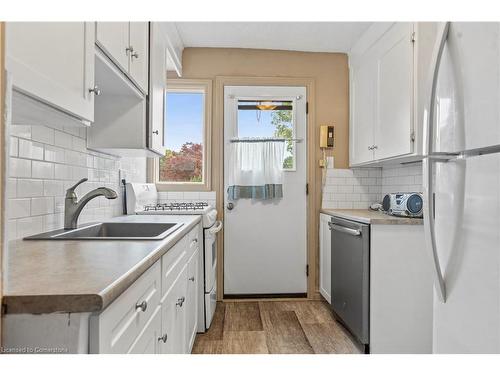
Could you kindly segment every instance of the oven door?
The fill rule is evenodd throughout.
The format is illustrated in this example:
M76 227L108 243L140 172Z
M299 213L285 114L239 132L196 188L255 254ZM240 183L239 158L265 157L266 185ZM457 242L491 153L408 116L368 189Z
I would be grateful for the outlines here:
M222 228L222 221L217 221L213 226L204 230L204 262L205 284L205 293L210 293L214 288L216 281L217 253L217 234Z

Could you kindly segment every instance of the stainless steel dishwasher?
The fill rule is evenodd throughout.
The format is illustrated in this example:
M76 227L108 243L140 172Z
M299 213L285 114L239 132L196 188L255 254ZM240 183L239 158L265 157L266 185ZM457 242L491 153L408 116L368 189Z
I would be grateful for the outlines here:
M333 217L329 225L331 232L331 305L334 312L357 339L366 346L364 350L368 350L369 340L369 269L370 247L370 225Z

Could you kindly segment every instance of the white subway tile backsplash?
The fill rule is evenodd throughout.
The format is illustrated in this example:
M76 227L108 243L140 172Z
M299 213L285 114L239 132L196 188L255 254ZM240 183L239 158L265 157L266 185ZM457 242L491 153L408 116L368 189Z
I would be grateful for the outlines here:
M55 131L54 145L70 149L72 145L72 136L69 134L56 130Z
M30 198L24 199L19 199L15 198L17 199L10 199L8 202L8 215L9 219L19 218L26 217L30 216L31 202Z
M350 209L355 208L368 208L370 204L380 200L379 193L381 189L376 183L381 174L380 168L346 169L332 169L327 169L326 183L323 190L322 208Z
M62 228L64 207L65 190L81 178L87 177L90 181L83 184L76 190L79 197L91 190L101 186L106 186L118 192L120 198L113 200L98 198L93 200L84 208L79 219L80 223L102 220L122 214L121 189L118 180L118 169L125 170L130 181L146 182L146 158L118 158L86 149L86 130L73 127L32 125L10 125L9 134L9 177L6 188L8 225L7 232L9 240L20 238L45 231Z
M327 169L326 183L323 189L322 208L344 208L364 209L368 208L370 204L381 201L382 197L387 193L402 192L422 192L422 168L420 163L416 164L404 165L395 165L372 168L342 169Z
M50 128L43 126L32 126L31 131L31 136L32 140L51 145L54 144L54 130Z
M72 178L72 171L70 166L62 164L55 164L54 171L54 175L55 179L64 180L71 180Z
M10 138L9 151L9 156L16 157L18 156L18 138L12 137Z
M72 148L73 150L85 152L86 150L86 140L75 136L73 136L72 139Z
M31 139L31 126L25 125L10 125L10 134L17 137Z
M6 188L6 198L8 199L17 197L17 179L13 178L9 178L7 181Z
M45 152L44 157L45 161L47 161L59 163L65 163L65 154L64 149L63 149L59 147L49 145L45 145Z
M54 178L54 165L55 164L46 162L38 161L32 161L32 177L35 178L51 179Z
M382 195L399 192L422 192L422 166L420 162L416 164L398 165L384 167L382 171Z
M17 238L21 238L32 235L40 233L43 231L43 216L34 216L32 217L28 217L17 220L16 231Z
M34 216L54 213L54 198L52 197L42 197L38 198L32 198L31 203L31 216Z
M39 180L27 179L18 179L17 184L17 198L36 197L43 196L43 181Z
M10 176L15 177L31 177L31 170L32 164L31 160L21 159L10 157L9 160L9 170Z
M43 160L44 156L44 149L42 144L23 139L19 139L18 152L18 156L22 158L32 159Z
M43 182L43 195L46 196L50 196L52 197L62 195L64 194L63 183L62 181L52 180L46 180L44 181Z

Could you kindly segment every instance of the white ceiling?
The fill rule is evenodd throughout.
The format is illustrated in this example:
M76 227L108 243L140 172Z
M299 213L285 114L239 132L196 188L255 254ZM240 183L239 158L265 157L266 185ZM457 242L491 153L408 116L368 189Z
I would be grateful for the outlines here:
M372 23L366 22L177 22L176 26L185 47L247 48L285 50L316 52L348 52L353 44L359 37Z

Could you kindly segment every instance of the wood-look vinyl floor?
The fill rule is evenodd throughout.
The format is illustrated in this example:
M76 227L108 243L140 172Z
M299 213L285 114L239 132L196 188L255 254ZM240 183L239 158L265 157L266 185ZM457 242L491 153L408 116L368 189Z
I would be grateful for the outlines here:
M210 328L207 333L197 335L192 352L196 354L314 354L349 354L362 353L362 347L356 343L348 331L336 321L327 303L320 301L260 301L256 302L219 302Z

